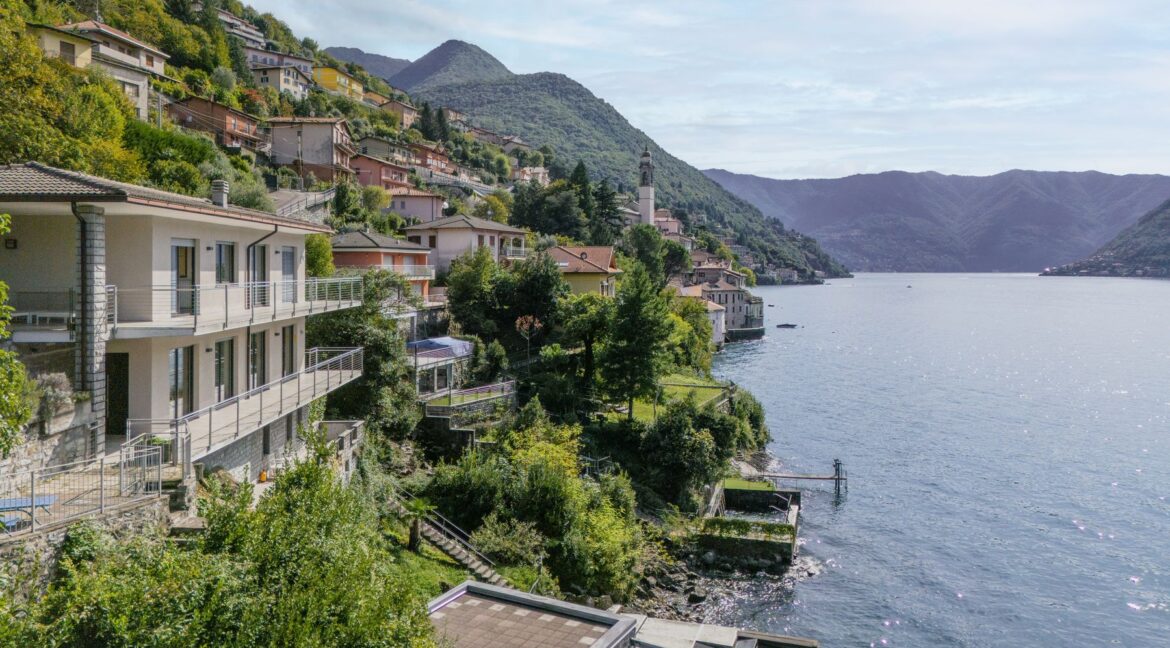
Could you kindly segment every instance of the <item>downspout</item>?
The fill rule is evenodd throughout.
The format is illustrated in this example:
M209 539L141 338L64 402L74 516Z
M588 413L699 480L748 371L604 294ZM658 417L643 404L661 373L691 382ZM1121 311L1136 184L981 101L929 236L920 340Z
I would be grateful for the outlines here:
M80 298L79 309L83 316L88 312L87 306L90 298L89 289L90 277L85 267L85 263L88 238L85 219L78 214L78 206L77 202L70 202L71 211L79 225L79 239L81 251L78 262L81 266L80 279ZM77 381L81 390L87 390L89 386L89 373L85 360L83 359L80 374ZM84 334L81 337L82 356L84 358L87 345Z
M255 279L252 268L253 264L251 263L253 250L256 246L272 236L278 233L279 225L274 225L273 231L249 244L246 249L246 259L248 263L247 271L248 275L248 283L252 283Z

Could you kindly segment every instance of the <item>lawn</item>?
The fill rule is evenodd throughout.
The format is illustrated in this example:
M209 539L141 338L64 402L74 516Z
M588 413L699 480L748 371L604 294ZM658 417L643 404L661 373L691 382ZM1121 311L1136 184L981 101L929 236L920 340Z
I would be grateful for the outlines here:
M663 387L663 399L658 403L659 407L663 407L670 401L683 399L689 394L694 394L696 404L701 407L722 395L724 388L717 381L684 374L672 374L663 378L660 383ZM649 422L654 420L654 401L637 399L634 405L634 416L640 420Z
M762 491L771 491L775 489L769 482L751 481L740 478L726 478L723 483L724 489L739 490Z

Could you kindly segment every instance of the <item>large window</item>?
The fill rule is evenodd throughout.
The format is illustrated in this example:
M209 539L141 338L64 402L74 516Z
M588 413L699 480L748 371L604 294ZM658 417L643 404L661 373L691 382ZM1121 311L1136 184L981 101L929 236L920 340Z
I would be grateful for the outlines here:
M215 364L214 368L215 396L217 402L225 400L235 395L235 338L231 338L215 342Z
M171 349L168 356L169 404L171 418L179 418L193 411L193 371L194 349L193 345Z
M216 271L216 284L227 284L236 283L237 279L236 268L236 247L235 243L229 242L217 242L215 255Z
M249 380L248 389L254 389L267 383L267 367L266 332L254 332L249 336L248 359L249 370L248 374Z

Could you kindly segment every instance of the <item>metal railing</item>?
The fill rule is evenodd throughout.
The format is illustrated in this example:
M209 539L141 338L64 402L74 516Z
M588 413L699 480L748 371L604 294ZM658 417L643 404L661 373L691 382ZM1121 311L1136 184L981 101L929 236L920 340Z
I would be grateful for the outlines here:
M13 310L12 319L13 324L42 328L57 328L66 327L76 319L77 313L76 290L64 290L62 291L19 291L11 293L9 297L9 304Z
M454 391L440 391L427 395L427 401L425 405L425 413L427 417L449 417L456 412L492 401L512 397L516 390L515 380ZM440 403L443 399L446 399L446 404Z
M206 455L224 445L275 421L361 376L364 359L363 348L315 348L306 351L306 368L235 396L172 420L136 419L128 420L128 426L134 431L131 441L144 431L148 431L156 438L167 439L175 450L170 456L187 463Z
M161 449L157 447L137 447L120 453L117 459L105 457L68 463L6 475L0 478L0 541L6 537L34 531L40 528L122 507L143 500L160 496L162 489L162 472Z
M138 288L106 287L110 321L116 326L127 324L173 326L196 329L263 322L358 306L362 299L362 278L358 276L328 278L310 278L287 281L280 281L181 286L162 285Z
M311 209L332 200L336 192L336 187L334 187L322 192L309 192L305 197L295 200L280 207L275 212L277 216L287 217L298 212Z
M528 248L522 246L500 245L500 255L507 258L526 258L530 251Z
M490 568L495 568L495 563L471 543L470 535L457 525L452 522L435 509L421 518L424 522L433 528L436 532L455 543L471 555ZM406 503L418 499L415 495L391 482L389 485L393 495L405 507Z

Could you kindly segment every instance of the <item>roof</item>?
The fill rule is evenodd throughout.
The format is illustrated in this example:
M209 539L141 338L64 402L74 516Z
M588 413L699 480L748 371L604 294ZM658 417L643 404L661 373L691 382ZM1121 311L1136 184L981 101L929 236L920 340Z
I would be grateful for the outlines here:
M393 98L381 104L380 103L380 107L384 107L388 105L393 104L399 105L408 110L417 112L417 108L410 104L397 99L393 99Z
M136 46L150 51L164 58L169 58L169 56L154 46L138 39L127 33L100 22L93 20L84 21L58 26L61 30L84 31L92 31L107 34L113 37Z
M35 162L20 164L0 165L0 202L121 202L166 208L276 225L285 225L321 232L330 232L330 228L307 221L279 216L266 212L233 206L219 207L209 200L106 179L78 172L59 169Z
M622 272L613 265L614 250L612 246L558 246L548 249L549 255L556 261L562 273L599 273L614 274Z
M337 66L331 65L314 65L313 68L314 70L321 69L329 69L333 70L342 75L346 77L355 80L359 80L352 74L351 74Z
M369 248L396 250L410 250L429 254L430 249L421 245L375 232L357 231L338 234L332 238L332 249L338 250L371 249Z
M312 117L282 116L268 118L267 121L271 123L286 123L290 124L301 123L324 123L332 124L340 122L347 123L346 119L338 117Z
M516 648L524 646L539 646L543 648L614 648L628 645L635 631L635 620L604 611L506 588L468 581L431 601L427 608L438 637L450 642L455 648Z
M298 67L293 65L277 65L259 64L250 66L251 71L252 70L289 69L294 71L308 81L312 81L312 79L302 70Z
M431 359L456 358L471 354L473 350L473 342L462 340L447 336L430 338L407 343L407 350L413 355L425 356Z
M443 199L441 195L411 187L403 187L386 190L393 197L426 197ZM393 164L376 158L372 158L387 164Z
M708 300L704 300L705 305L707 311L711 312L726 311L725 307L714 302Z
M731 284L720 278L718 281L708 282L701 284L703 291L714 291L718 290L737 291L746 291L744 288Z
M408 231L423 231L435 229L472 229L498 231L519 234L526 234L525 230L500 223L466 215L456 215L414 225L404 228Z
M678 288L678 295L685 297L702 297L702 285L697 285L683 286Z
M391 161L364 153L355 153L350 159L359 157L368 159L384 166L388 166L409 171L408 167L400 165Z
M203 97L191 96L172 103L171 105L181 105L190 102L201 102L215 106L224 108L232 114L238 115L258 123L262 119L235 108Z
M36 29L42 29L56 32L76 38L93 42L96 42L97 39L78 31L74 31L67 28L44 24L28 22L25 27Z

